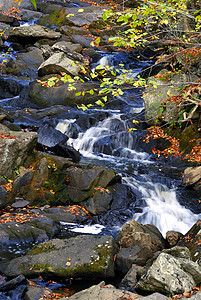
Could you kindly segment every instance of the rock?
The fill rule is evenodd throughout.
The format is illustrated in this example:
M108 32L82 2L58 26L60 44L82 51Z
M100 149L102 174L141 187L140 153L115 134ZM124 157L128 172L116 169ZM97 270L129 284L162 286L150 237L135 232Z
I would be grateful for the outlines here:
M187 188L191 188L195 190L201 190L201 166L200 166L193 168L194 167L189 167L184 170L184 174L183 183Z
M158 256L151 266L147 271L140 279L136 285L136 289L141 291L152 292L158 292L169 295L181 294L185 292L189 292L200 282L201 278L201 270L198 264L192 261L191 259L189 250L185 247L178 247L178 246L168 250L164 250Z
M40 286L29 286L27 289L27 290L24 297L25 300L33 300L44 299L44 297L47 298L52 294L52 290L46 287L47 288L44 288Z
M100 190L95 190L95 192L91 195L90 199L85 202L84 205L87 210L93 214L96 215L107 212L109 210L111 202L112 202L112 197L109 190L102 188L98 189Z
M50 124L46 123L41 127L40 128L38 132L38 143L49 148L46 150L48 150L60 156L65 157L72 159L73 162L79 162L80 158L80 153L72 147L67 145L66 143L68 139L68 136L67 136L56 129Z
M8 24L12 26L18 26L20 25L19 21L15 17L0 13L0 22Z
M97 285L92 286L89 288L75 294L70 297L71 300L87 300L85 299L91 300L95 300L93 299L100 300L106 300L129 299L137 299L142 297L132 292L131 292L118 289L111 285L105 285L105 284L104 280ZM67 298L62 299L67 300Z
M63 72L68 74L74 76L78 75L81 70L81 65L74 61L70 59L63 53L55 53L50 57L43 63L42 63L38 69L38 75L41 77L50 74L59 74Z
M19 276L13 279L2 284L0 284L0 290L1 292L8 291L13 289L17 286L21 284L25 281L26 281L26 279L23 275L19 275Z
M179 111L177 107L172 108L172 102L166 100L170 97L179 95L179 90L182 86L182 82L186 82L188 81L185 74L176 74L169 78L167 74L167 70L162 70L157 74L165 77L157 78L153 76L149 78L148 83L149 87L146 87L144 93L143 98L145 106L145 119L149 125L158 125L161 123L156 122L158 115L162 115L162 121L160 122L165 122L169 124L174 123L179 117ZM154 84L158 87L155 90L152 86L151 81L154 81ZM162 106L165 100L167 102L166 103L165 106Z
M142 299L146 300L168 300L169 298L159 293L154 293L151 295L147 296Z
M6 206L6 199L7 191L5 187L1 186L0 187L0 208L2 208Z
M37 215L33 213L28 217L21 215L21 220L31 219L24 223L15 222L11 222L3 224L0 224L0 247L6 246L13 245L17 243L25 243L23 244L30 243L43 242L48 240L54 237L58 232L59 228L58 224L48 217L43 215L35 217Z
M5 136L5 138L1 138L0 141L0 174L3 175L7 176L9 178L12 174L15 169L24 163L28 155L33 149L36 144L37 138L38 137L37 133L33 132L17 132L9 131L6 127L2 127L2 124L1 126L1 132L2 136Z
M92 166L84 167L80 168L71 168L67 169L67 177L69 178L68 185L68 189L67 191L69 199L70 200L75 203L80 203L88 199L94 193L97 191L104 192L108 193L107 188L109 186L120 180L120 176L113 171L104 167L98 166ZM100 196L98 193L93 200L99 202ZM106 200L107 204L108 204L108 200Z
M30 202L25 200L22 198L18 200L18 199L16 196L17 201L13 203L12 203L11 207L16 209L17 208L23 208L30 204Z
M91 215L87 213L87 211L80 206L76 205L78 206L71 205L73 206L69 206L44 208L44 213L47 217L56 219L60 222L71 223L76 223L81 224L88 220ZM72 212L76 212L77 213L72 213Z
M43 86L39 83L35 81L30 84L28 95L28 100L33 103L40 107L46 107L54 105L64 105L68 106L84 104L91 104L95 103L98 99L98 95L96 91L97 89L97 84L88 82L82 83L74 83L75 90L69 90L69 83L66 83L59 86L49 87ZM94 96L86 92L86 91L94 90ZM77 92L81 92L81 96L76 96ZM45 77L43 80L47 80Z
M176 246L176 245L179 240L183 235L179 232L173 231L168 231L166 234L166 238L169 245L169 247L173 247Z
M192 296L187 299L191 300L200 300L201 298L201 292L198 292ZM180 300L186 300L186 298L180 298Z
M68 53L70 49L71 52L76 52L80 53L82 50L82 46L79 44L74 44L70 42L62 41L60 41L56 43L52 46L52 49L62 51L65 53ZM82 59L84 60L84 56Z
M201 267L201 237L200 239L201 233L201 220L198 220L187 233L182 237L178 243L179 246L184 246L188 248L190 250L193 261L197 262Z
M137 266L138 265L133 264L125 276L122 280L119 286L120 288L124 288L128 290L128 288L131 292L133 290L134 292L134 287L138 280L138 272L140 271L141 267Z
M31 51L23 53L19 53L16 55L16 59L15 63L16 67L20 72L21 74L36 75L38 71L39 66L44 62L43 54L41 50L36 48Z
M61 37L61 33L50 30L47 28L46 27L34 24L34 25L19 27L15 27L10 33L8 40L12 42L18 42L23 44L27 44L29 43L34 44L37 40L45 38L50 39L57 39Z
M132 246L146 246L154 252L161 250L166 247L165 246L165 241L158 229L153 225L143 225L139 223L134 220L132 220L127 223L123 225L122 229L119 234L117 241L120 245L121 247L125 247L126 248Z
M12 27L8 24L2 23L0 21L0 31L4 33L2 36L3 40L7 40L10 33ZM1 5L1 1L0 3Z
M23 257L16 258L4 265L5 271L4 273L8 276L16 276L22 274L26 276L35 276L43 274L50 277L51 276L63 278L81 278L85 277L90 278L103 278L114 277L114 271L113 258L116 251L116 247L114 239L110 236L100 236L87 235L83 236L77 236L73 238L60 240L61 239L54 239L36 246L27 254Z
M0 77L0 92L1 98L8 98L13 97L19 95L22 90L23 89L25 85L22 81L15 78L11 78L10 76L3 76L5 77Z
M132 246L128 248L122 248L117 255L115 262L117 270L125 274L128 272L132 265L133 264L135 264L141 266L145 266L146 263L148 259L152 258L154 254L153 253L148 247L144 246Z
M22 15L21 20L24 21L28 21L38 19L42 17L43 15L44 14L38 11L34 11L29 9L20 9L22 13Z

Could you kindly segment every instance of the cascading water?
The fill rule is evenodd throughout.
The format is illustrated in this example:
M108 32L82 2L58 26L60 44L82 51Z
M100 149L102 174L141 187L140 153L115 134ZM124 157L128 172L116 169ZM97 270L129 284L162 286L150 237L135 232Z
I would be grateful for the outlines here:
M83 161L98 163L109 167L115 169L118 173L122 175L123 183L129 186L137 196L136 203L132 205L131 210L133 213L133 218L143 224L152 224L158 227L164 236L168 230L174 230L185 234L190 228L201 216L201 214L195 214L180 204L177 199L177 190L173 186L167 187L167 185L161 183L159 177L157 180L157 173L151 176L139 174L136 167L142 166L148 170L151 165L153 170L157 168L157 163L151 159L150 155L140 148L141 138L138 131L128 132L130 125L127 118L132 118L132 114L127 117L118 110L113 111L109 110L109 117L88 129L79 133L76 138L72 138L71 129L76 126L76 120L63 120L59 122L56 128L66 134L70 136L68 143L73 145L83 156ZM136 113L136 108L139 112L143 110L143 101L139 101L139 97L135 99L135 95L130 94L130 98L122 100L129 106L130 110ZM100 64L107 64L110 66L117 63L115 58L111 56L101 58ZM129 172L132 168L133 172Z

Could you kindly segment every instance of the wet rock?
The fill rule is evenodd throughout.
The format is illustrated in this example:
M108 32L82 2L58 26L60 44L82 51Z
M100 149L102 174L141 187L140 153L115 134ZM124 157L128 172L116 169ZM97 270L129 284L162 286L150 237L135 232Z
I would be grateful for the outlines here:
M31 132L18 132L10 131L5 127L1 124L1 131L3 135L7 136L7 138L1 139L0 140L0 174L9 177L12 175L14 169L15 169L24 163L28 155L33 149L36 144L37 138L38 137L37 133Z
M21 284L25 281L26 281L26 279L23 275L19 275L19 276L13 279L2 284L0 284L0 291L2 292L11 290L17 288L15 287Z
M201 235L201 220L198 220L187 233L182 237L178 243L179 246L183 246L187 247L190 251L193 261L197 262L201 267L201 246L200 248L201 241L200 237Z
M82 83L75 83L75 90L69 91L69 83L66 83L59 86L49 87L43 86L39 83L35 81L30 84L28 95L28 100L33 103L40 107L46 107L54 105L61 105L72 106L83 104L93 104L98 98L96 90L97 88L97 84L88 82ZM90 90L94 90L94 95L85 92ZM82 92L80 96L74 95L78 92ZM42 78L45 82L48 78Z
M66 143L68 139L68 136L67 136L56 129L50 124L46 123L39 129L38 134L38 143L42 145L47 147L48 149L49 150L57 155L65 157L72 159L72 161L77 162L79 162L80 158L80 153L72 147L67 145Z
M32 214L30 218L25 216L25 219L31 219L25 223L20 223L15 221L3 224L0 224L0 247L11 245L18 243L34 243L43 242L48 240L53 237L57 234L59 229L58 224L51 219L45 216L40 216L36 217ZM24 220L22 214L20 220Z
M43 38L52 39L57 39L61 37L61 33L50 30L47 28L43 26L37 25L34 24L34 25L20 27L16 27L11 31L8 40L14 42L18 42L24 44L32 43L33 44L38 40Z
M132 220L127 223L123 225L122 229L119 234L117 241L120 245L122 247L139 246L146 246L150 248L153 252L164 249L165 247L165 241L160 232L154 225L143 225L139 223L134 220Z
M91 286L91 287L87 289L77 293L71 296L71 300L82 300L86 299L91 300L97 299L106 300L111 299L109 300L124 299L133 299L131 298L136 299L140 298L140 296L128 291L124 291L119 289L117 289L112 285L105 285L105 284L104 280L97 285ZM64 300L66 299L67 300L67 298L64 298Z
M79 75L77 74L81 71L81 64L82 66L84 65L79 63L79 64L73 60L68 58L64 53L55 53L43 63L42 63L38 69L38 75L41 77L50 74L59 74L63 72L73 76Z
M169 247L173 247L176 246L176 245L179 240L183 235L179 232L173 231L169 231L166 233L166 237Z
M84 277L91 278L103 278L114 277L114 272L113 257L116 251L116 247L114 239L110 236L100 236L87 235L83 236L78 236L73 238L60 240L56 239L40 244L34 247L28 254L23 257L19 257L14 259L7 264L4 265L5 273L9 276L14 276L22 274L26 276L32 276L45 274L50 276L68 278L80 278Z
M184 170L184 176L183 181L184 185L188 188L191 188L195 190L200 190L201 192L201 166L193 168L194 167L189 167Z
M81 224L88 220L91 215L86 212L81 206L72 206L68 205L70 206L56 207L44 208L44 214L48 217L56 219L60 222L71 223L76 223Z
M24 84L21 79L21 81L14 78L11 78L10 76L8 77L1 77L0 80L0 92L1 98L8 98L19 95L23 88L24 88ZM16 65L15 66L16 68Z
M109 190L102 188L98 189L100 190L96 190L90 198L90 199L85 202L84 205L87 210L93 214L96 215L107 212L109 210L111 202L112 202L112 197L110 194Z
M144 275L140 279L136 286L137 290L149 292L159 292L164 294L171 295L178 294L191 291L193 287L199 283L201 279L201 270L198 264L192 261L189 250L185 247L177 247L179 246L167 250L163 250L156 259L150 267L147 266L148 269Z
M16 67L20 72L21 74L36 75L38 71L39 66L44 62L43 54L41 50L36 48L32 50L31 51L23 53L19 53L16 55L16 59L15 63Z
M47 299L49 295L52 294L52 290L46 287L47 288L44 288L40 286L29 286L27 289L27 290L24 297L25 300L33 300L44 299L42 298L47 297Z
M132 246L128 248L122 248L117 255L115 262L117 270L125 274L128 272L132 265L133 264L135 264L141 266L145 266L146 263L148 259L152 258L154 254L153 253L148 247L144 246Z
M54 54L54 53L51 47L49 46L51 45L45 44L40 46L40 51L41 49L44 59L46 60ZM35 45L37 44L36 42Z
M67 171L67 175L69 179L68 186L68 196L71 201L75 203L79 203L83 201L88 199L94 193L97 191L108 192L104 190L111 185L120 180L120 176L113 171L104 167L98 166L88 166L86 169L85 167L79 168L69 168ZM97 202L98 200L100 195L97 194ZM106 200L107 204L108 204L108 200Z

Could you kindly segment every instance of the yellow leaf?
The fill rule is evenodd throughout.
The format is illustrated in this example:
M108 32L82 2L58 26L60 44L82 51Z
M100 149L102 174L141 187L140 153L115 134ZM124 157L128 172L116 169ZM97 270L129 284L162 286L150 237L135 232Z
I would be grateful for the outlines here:
M83 12L85 10L83 9L79 9L78 12Z
M157 85L153 85L153 88L156 89L157 89Z

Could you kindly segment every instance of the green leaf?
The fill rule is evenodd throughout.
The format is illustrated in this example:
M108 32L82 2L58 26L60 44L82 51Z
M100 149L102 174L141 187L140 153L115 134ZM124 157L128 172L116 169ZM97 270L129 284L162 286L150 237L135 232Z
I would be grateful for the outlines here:
M81 94L81 92L78 92L74 95L76 96L80 96Z
M30 0L30 1L34 6L34 7L37 11L36 1L34 0Z

